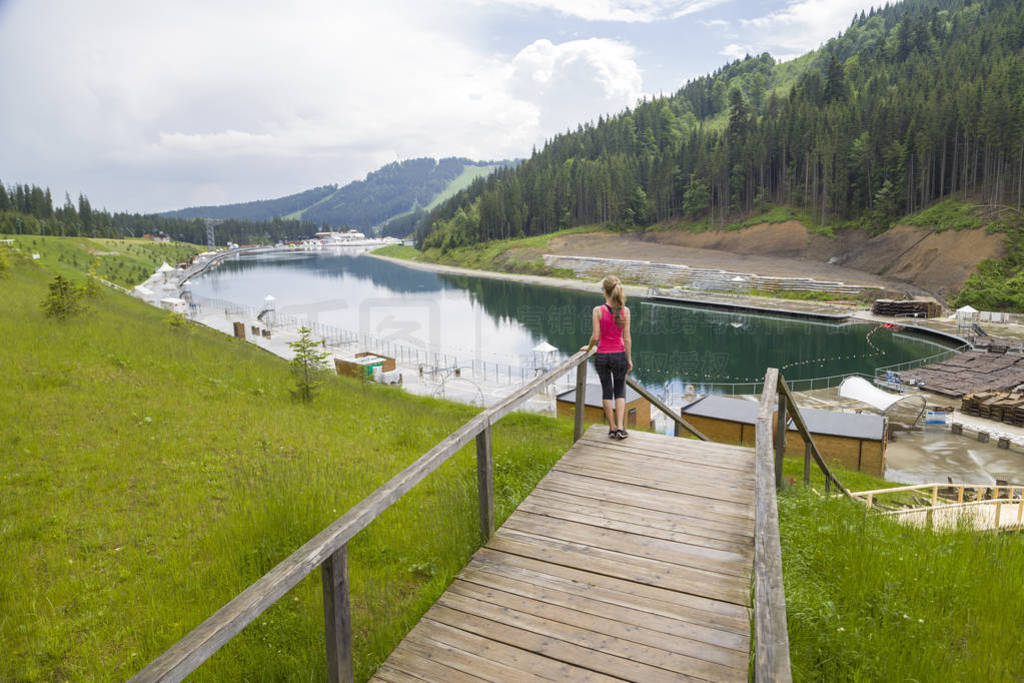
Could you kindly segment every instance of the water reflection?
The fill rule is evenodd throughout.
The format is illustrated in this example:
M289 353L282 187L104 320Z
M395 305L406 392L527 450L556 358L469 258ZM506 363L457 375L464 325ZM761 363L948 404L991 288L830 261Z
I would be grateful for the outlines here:
M463 360L482 359L532 368L537 359L530 349L545 340L567 355L585 344L590 334L590 310L601 301L599 295L503 280L447 275L412 269L355 253L302 253L240 257L192 281L195 295L257 306L268 293L277 297L278 311L302 314L315 321L371 335L415 348L441 350ZM688 383L757 381L768 366L781 367L789 380L855 372L871 372L874 368L929 355L944 348L935 342L862 324L829 324L778 317L718 311L632 299L635 375L646 385L665 385L679 392Z

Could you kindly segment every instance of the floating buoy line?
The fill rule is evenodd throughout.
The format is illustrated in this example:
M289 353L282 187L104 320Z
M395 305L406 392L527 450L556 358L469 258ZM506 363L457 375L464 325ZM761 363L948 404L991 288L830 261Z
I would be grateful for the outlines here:
M865 353L830 356L789 362L780 366L780 371L785 371L789 369L817 365L822 368L826 363L854 360L886 355L886 351L878 347L872 340L873 335L882 329L891 329L895 326L889 324L880 324L868 331L865 335L865 341L871 351ZM702 382L722 381L740 383L754 383L763 381L763 377L746 377L734 376L722 373L704 375L702 380L698 384ZM675 372L670 370L663 370L652 373L666 377L671 381L675 376ZM692 392L693 384L689 383L685 386L687 392Z

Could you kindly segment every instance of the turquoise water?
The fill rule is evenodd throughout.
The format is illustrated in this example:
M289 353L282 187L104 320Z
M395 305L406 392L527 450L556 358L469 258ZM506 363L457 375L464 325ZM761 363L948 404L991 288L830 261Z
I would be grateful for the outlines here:
M467 362L474 359L529 368L549 362L553 356L532 351L545 340L566 356L579 349L590 338L590 309L603 301L599 295L495 279L445 275L408 268L357 253L305 252L267 254L233 259L191 281L191 290L198 299L210 298L259 307L267 295L273 295L278 313L307 316L310 320L417 349L441 351ZM784 317L728 312L634 299L627 302L633 314L633 355L635 376L646 385L678 386L758 381L768 367L779 367L790 381L855 372L871 373L874 368L928 356L949 348L929 339L864 324L828 324Z

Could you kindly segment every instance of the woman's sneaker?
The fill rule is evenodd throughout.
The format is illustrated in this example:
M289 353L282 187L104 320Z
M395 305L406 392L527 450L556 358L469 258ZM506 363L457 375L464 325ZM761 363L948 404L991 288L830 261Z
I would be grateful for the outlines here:
M629 436L628 432L624 429L620 429L616 431L616 438L620 440L624 440Z

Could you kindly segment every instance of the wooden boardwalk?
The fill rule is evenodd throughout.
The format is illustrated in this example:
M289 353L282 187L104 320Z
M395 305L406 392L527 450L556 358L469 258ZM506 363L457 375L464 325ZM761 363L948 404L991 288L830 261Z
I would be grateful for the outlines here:
M596 425L570 449L493 536L378 670L374 681L557 680L747 680L750 648L750 602L753 555L755 462L753 449L635 432L624 442L608 440L605 427Z

